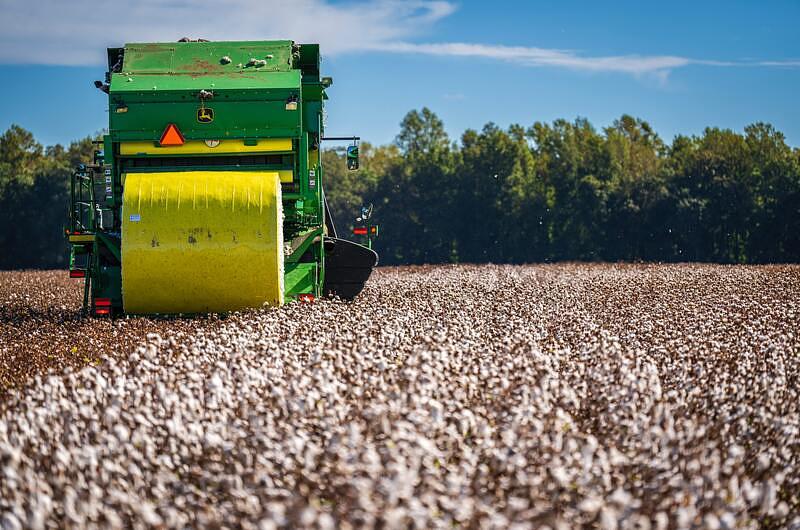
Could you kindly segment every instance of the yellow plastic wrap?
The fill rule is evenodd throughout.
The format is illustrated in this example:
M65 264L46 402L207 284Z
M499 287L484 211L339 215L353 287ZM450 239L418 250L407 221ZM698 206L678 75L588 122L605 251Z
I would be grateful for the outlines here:
M124 179L122 237L122 298L125 312L134 314L222 312L264 305L281 305L283 301L283 245L280 177L278 172L210 171L128 173Z

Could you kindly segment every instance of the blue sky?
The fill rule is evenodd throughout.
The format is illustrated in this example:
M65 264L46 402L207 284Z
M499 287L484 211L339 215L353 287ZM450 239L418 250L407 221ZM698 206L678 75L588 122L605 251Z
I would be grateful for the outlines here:
M328 109L328 134L357 134L376 143L391 142L406 111L427 106L442 117L452 138L457 139L466 128L479 128L490 121L504 126L583 116L602 128L625 112L647 119L667 142L677 133L697 134L710 125L738 130L755 121L769 121L786 134L791 145L800 146L800 1L728 1L616 2L535 1L456 2L419 0L343 2L319 0L109 0L99 3L88 0L0 0L0 129L15 123L29 129L45 144L63 143L103 129L107 120L104 95L92 87L92 80L102 79L104 48L130 41L173 41L185 35L221 39L288 38L303 42L321 42L325 74L335 77Z

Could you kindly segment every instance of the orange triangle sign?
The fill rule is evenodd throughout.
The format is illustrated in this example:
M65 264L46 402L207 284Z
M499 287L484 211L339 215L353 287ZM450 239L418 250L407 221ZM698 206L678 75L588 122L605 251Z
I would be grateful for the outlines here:
M159 142L160 146L179 146L184 144L185 140L183 136L175 124L168 124L163 133Z

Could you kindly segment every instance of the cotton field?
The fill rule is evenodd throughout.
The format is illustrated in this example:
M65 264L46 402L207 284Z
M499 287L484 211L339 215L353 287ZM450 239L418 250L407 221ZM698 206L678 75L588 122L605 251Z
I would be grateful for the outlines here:
M63 272L0 272L0 525L3 529L72 527L133 528L455 528L800 528L800 266L634 265L565 264L537 266L451 266L380 268L355 303L325 300L221 316L175 319L121 318L113 321L79 318L82 287Z

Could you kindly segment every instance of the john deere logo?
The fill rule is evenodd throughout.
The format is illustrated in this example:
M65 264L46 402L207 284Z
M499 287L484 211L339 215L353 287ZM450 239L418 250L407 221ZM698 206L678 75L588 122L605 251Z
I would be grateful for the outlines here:
M198 108L197 111L197 121L201 123L211 123L214 119L214 113L213 109L209 108Z

